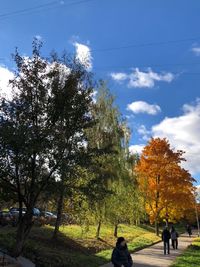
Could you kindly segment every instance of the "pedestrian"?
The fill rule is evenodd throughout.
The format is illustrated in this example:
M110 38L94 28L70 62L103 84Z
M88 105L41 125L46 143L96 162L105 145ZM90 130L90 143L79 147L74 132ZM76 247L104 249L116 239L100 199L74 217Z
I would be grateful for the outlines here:
M190 225L188 224L186 228L189 236L190 238L192 235L192 230Z
M171 235L169 231L167 226L166 226L163 231L162 234L162 240L164 244L164 254L166 255L167 253L170 254L170 246L169 242L171 237Z
M123 267L121 266L128 267L132 267L133 265L133 261L131 256L128 250L127 244L125 239L123 238L125 237L120 237L117 239L116 246L112 253L112 258L111 260L114 266L115 267Z
M173 249L178 249L178 237L179 237L178 233L175 229L174 226L172 226L171 231L171 235L172 245Z

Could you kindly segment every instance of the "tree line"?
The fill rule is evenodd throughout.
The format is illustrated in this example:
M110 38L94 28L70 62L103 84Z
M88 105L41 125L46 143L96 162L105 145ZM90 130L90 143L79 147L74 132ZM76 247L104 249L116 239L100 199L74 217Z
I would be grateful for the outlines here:
M53 52L48 59L41 56L41 43L34 39L31 57L23 57L17 50L13 56L17 67L14 78L10 83L14 91L13 98L9 100L0 98L0 195L1 201L10 201L18 204L20 210L17 227L16 244L14 254L16 256L20 255L33 225L33 210L35 206L49 206L58 213L52 238L57 239L62 219L62 215L64 211L71 215L75 222L87 228L91 223L97 225L96 238L100 237L101 225L106 222L113 225L113 233L116 237L119 223L137 224L149 221L156 224L156 230L158 234L158 225L161 221L178 220L185 217L188 209L194 206L193 187L194 180L188 172L180 166L183 159L183 151L174 151L166 139L152 138L144 149L141 156L129 154L129 147L130 131L126 122L115 103L115 99L104 81L94 82L94 78L76 58L65 54L60 57ZM22 207L26 207L26 213L22 215ZM94 100L94 91L98 92Z

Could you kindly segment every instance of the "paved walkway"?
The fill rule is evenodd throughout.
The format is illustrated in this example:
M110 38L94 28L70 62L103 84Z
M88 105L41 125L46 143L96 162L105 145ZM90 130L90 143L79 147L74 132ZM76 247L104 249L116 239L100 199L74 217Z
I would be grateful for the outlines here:
M169 255L163 255L163 244L164 243L160 242L152 246L139 251L131 255L133 259L134 265L132 266L137 267L169 267L178 255L182 254L185 249L190 245L193 239L184 234L179 239L179 249L177 250L172 250L171 248L171 254ZM110 263L109 263L102 266L100 267L112 267L114 266Z
M34 264L29 260L25 258L20 256L21 257L18 257L17 261L21 267L35 267L35 264Z
M17 260L13 258L8 255L5 254L1 252L0 253L0 262L2 262L4 257L5 260L3 261L6 263L5 266L10 267L35 267L35 264L34 264L29 260L25 258L20 256L20 257L17 258ZM4 256L2 255L4 254Z

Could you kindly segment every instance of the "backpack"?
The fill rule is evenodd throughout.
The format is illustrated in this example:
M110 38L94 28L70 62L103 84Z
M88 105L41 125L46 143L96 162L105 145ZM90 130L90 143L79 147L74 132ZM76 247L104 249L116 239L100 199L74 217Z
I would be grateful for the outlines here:
M174 232L171 232L171 238L172 240L176 240L178 236L177 232L176 231L172 231Z

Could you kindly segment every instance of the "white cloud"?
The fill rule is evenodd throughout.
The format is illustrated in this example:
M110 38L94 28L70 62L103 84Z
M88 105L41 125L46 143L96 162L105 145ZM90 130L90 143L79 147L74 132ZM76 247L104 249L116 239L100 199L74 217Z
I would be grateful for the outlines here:
M94 90L91 95L92 97L93 102L96 103L97 99L97 97L98 91Z
M92 68L92 60L91 51L90 47L84 44L80 44L82 43L75 42L74 45L76 49L76 58L82 65L86 67L86 69L91 70Z
M146 141L150 139L151 133L151 131L147 130L145 125L140 125L138 129L137 130L138 134L140 134L141 135L143 140L147 140Z
M138 145L131 145L129 148L129 150L131 154L135 154L136 153L141 154L143 149L145 146L145 144L140 144Z
M140 71L139 68L135 68L132 73L128 74L124 73L111 73L111 76L115 81L120 82L126 80L127 80L127 86L131 88L151 88L155 86L155 82L159 82L161 81L170 83L175 77L175 75L169 72L156 73L150 68L149 67L147 71Z
M7 68L3 66L0 66L0 97L3 97L7 99L8 100L12 100L13 96L18 92L19 92L18 88L13 88L9 81L14 79L15 75L14 73ZM46 73L47 71L47 73L51 71L57 66L59 68L60 74L60 83L64 85L66 79L70 72L70 69L63 64L57 63L53 63L51 64L47 64ZM32 60L33 59L26 56L24 56L24 62L27 64L31 64ZM23 77L25 75L22 73L19 75ZM44 82L48 82L47 80L45 81L44 79ZM43 73L39 74L42 75L42 74Z
M198 46L194 47L191 49L192 51L192 53L193 51L196 56L200 56L200 47L196 47Z
M200 173L200 133L200 100L198 100L193 104L185 104L183 107L183 114L180 116L170 118L166 118L158 124L152 127L152 136L164 138L165 136L169 140L172 146L176 149L180 149L186 152L185 156L188 161L184 163L184 167L188 169L192 174Z
M162 111L161 110L160 106L159 106L155 104L150 104L144 101L136 101L129 104L128 103L127 110L129 110L136 114L141 113L146 113L150 115L155 115Z
M44 40L43 39L41 35L36 35L35 38L40 41Z
M141 125L138 129L138 133L142 135L149 133L148 132L145 125Z
M127 79L128 77L128 75L124 73L111 73L111 76L113 80L118 81L123 81Z
M7 99L11 100L13 94L11 86L9 83L9 79L10 80L14 78L14 73L12 72L8 69L6 67L0 66L0 97L5 97Z
M136 118L135 117L135 115L131 114L132 115L127 115L125 116L127 119L128 120Z

